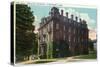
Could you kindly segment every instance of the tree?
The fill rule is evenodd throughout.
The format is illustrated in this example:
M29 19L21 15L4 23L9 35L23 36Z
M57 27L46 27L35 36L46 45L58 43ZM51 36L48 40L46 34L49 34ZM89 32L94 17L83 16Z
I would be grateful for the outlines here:
M22 60L25 58L23 57L29 56L33 54L33 46L35 43L34 44L36 37L35 39L35 35L33 31L34 31L35 26L33 25L32 25L34 21L35 17L34 18L33 13L28 5L24 4L16 4L16 56L17 60Z
M57 42L53 41L53 56L54 58L65 57L70 56L69 48L69 44L65 41L63 40L61 40Z
M33 48L34 46L33 50L33 54L35 54L36 55L38 51L38 35L34 33L33 32L34 38L33 37L34 41L33 45L34 43Z
M89 45L88 46L90 51L93 51L94 49L94 47L93 42L90 38L88 43Z

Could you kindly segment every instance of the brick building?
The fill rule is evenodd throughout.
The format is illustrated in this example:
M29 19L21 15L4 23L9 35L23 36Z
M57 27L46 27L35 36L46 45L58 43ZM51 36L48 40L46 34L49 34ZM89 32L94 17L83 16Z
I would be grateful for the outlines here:
M87 26L86 21L81 19L82 18L74 17L74 15L71 15L71 18L68 17L68 12L66 12L66 16L63 15L64 11L63 13L63 10L61 10L61 13L60 13L58 8L54 7L52 7L48 17L43 17L41 20L40 26L38 30L39 31L38 35L39 33L39 48L38 52L41 58L46 58L61 57L76 55L83 54L88 54L88 30Z

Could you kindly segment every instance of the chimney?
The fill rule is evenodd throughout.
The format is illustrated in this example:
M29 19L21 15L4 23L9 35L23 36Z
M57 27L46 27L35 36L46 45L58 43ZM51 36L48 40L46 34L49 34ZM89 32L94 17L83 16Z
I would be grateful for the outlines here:
M71 18L73 21L73 15L72 13Z
M79 22L83 22L82 21L80 17Z
M86 22L87 21L83 20L83 24L86 24Z
M66 12L66 16L68 19L68 12Z
M49 15L51 15L51 12L49 12Z
M63 10L61 10L61 14L63 17Z
M75 19L76 23L78 21L78 17L76 15Z

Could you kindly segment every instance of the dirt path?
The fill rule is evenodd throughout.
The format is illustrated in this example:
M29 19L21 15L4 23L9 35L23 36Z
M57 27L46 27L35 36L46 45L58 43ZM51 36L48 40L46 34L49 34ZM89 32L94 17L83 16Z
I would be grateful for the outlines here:
M74 62L85 62L96 61L95 59L78 59L74 58L77 56L72 56L74 57L67 57L66 59L62 59L55 62L50 62L53 63L61 63Z

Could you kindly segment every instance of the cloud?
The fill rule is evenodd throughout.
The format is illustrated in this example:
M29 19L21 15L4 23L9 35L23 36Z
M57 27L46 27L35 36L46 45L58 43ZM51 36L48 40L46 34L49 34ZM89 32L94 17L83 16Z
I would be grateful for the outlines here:
M92 41L93 40L97 39L97 36L96 31L92 30L89 30L89 37Z
M69 17L70 18L72 16L69 15L74 14L73 15L78 17L81 18L81 19L86 21L88 25L89 30L90 29L92 29L96 30L95 24L96 26L96 21L94 19L90 18L89 14L87 13L81 13L75 10L76 9L69 8L67 9L63 8L59 8L59 11L64 10L64 15L65 17L65 12L68 12L69 14L68 18ZM75 21L75 18L74 19ZM78 19L78 21L79 21L79 20Z

